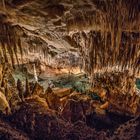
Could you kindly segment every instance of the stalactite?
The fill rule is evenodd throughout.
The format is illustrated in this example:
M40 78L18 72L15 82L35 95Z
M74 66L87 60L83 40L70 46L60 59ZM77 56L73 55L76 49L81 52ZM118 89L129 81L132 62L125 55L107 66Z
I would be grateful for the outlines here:
M6 11L6 9L5 0L2 0L3 9Z
M136 21L139 21L138 6L140 4L138 0L131 1L129 0L129 3L123 0L118 0L112 1L106 0L105 3L105 8L102 16L100 16L100 25L101 24L103 28L99 31L93 29L87 33L86 37L81 37L81 32L79 32L75 34L73 34L74 39L80 47L80 51L86 64L88 62L86 69L91 75L94 75L94 72L100 70L104 71L108 71L115 68L120 71L124 71L127 69L133 72L133 73L137 73L139 72L140 64L139 60L140 56L140 42L139 44L140 37L140 33L136 33L132 31L133 27L136 23ZM125 29L124 27L125 23L129 23L129 28ZM87 43L83 45L80 41L85 42L87 41L87 38L89 38L88 43ZM86 57L88 57L90 61L87 61ZM86 48L88 51L88 53L85 52ZM96 18L99 18L99 17L94 18L97 20Z
M21 45L20 41L20 37L16 34L15 29L10 23L6 23L2 21L0 21L0 36L1 34L0 41L0 45L1 43L0 47L2 51L3 56L5 61L6 62L10 63L10 60L13 67L14 67L15 63L15 59L17 62L18 63L19 63L18 59L18 55L17 54L19 49L20 51L21 57L22 59L23 54ZM10 59L9 58L10 55Z

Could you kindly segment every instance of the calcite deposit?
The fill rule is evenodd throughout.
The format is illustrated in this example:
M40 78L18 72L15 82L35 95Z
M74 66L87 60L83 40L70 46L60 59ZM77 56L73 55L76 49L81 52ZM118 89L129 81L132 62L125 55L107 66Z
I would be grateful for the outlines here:
M140 140L140 0L0 0L0 140Z

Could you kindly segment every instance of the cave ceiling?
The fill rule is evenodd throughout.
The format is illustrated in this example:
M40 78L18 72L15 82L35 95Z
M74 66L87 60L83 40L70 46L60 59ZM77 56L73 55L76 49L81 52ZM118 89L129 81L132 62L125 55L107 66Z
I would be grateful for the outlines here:
M133 36L131 43L132 44L137 46L135 50L136 56L137 61L131 60L135 66L139 65L140 58L139 53L140 47L140 0L79 0L1 0L0 5L1 3L0 10L0 18L2 22L10 23L13 27L17 29L19 35L24 38L27 37L25 42L29 42L32 40L39 40L45 44L50 50L55 50L56 52L75 51L79 50L79 46L83 46L85 42L86 38L88 38L91 33L94 37L94 34L99 32L104 35L110 33L112 34L111 39L116 41L112 41L110 47L114 45L113 43L119 44L119 40L121 43L120 33L125 35L127 41ZM84 50L84 56L86 56L86 50ZM116 56L114 55L115 59L121 55ZM88 62L91 64L93 62Z
M110 29L104 28L103 27L103 22L107 22L103 19L105 15L111 16L111 17L109 22L115 20L115 19L117 15L115 9L120 8L117 12L124 12L125 18L122 26L122 30L130 32L139 32L140 30L140 23L139 19L140 15L139 9L140 11L140 4L139 0L134 0L132 3L132 0L128 0L127 2L123 0L118 0L121 1L121 6L116 8L114 4L120 3L116 0L61 0L1 0L5 3L4 5L1 1L1 6L0 10L1 14L6 14L7 18L13 25L17 25L30 32L34 34L39 35L49 40L51 40L55 39L60 40L62 39L68 41L68 43L70 42L70 38L68 36L69 34L80 31L84 31L87 32L91 30L102 30L100 31L108 30ZM137 14L134 17L133 14ZM109 23L104 23L107 24Z

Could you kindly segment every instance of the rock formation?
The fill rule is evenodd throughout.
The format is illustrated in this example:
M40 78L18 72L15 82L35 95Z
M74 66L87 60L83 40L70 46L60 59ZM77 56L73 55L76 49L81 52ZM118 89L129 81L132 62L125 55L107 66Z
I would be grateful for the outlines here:
M0 94L0 110L2 113L7 114L7 115L11 113L10 107L8 101L7 101L5 96L1 91Z
M24 140L28 139L43 140L93 140L93 139L100 140L140 140L140 92L136 86L136 81L140 76L140 0L40 0L1 0L0 3L0 139L13 139ZM85 73L78 77L79 82L75 77L79 71ZM49 84L53 78L53 86ZM63 77L56 77L61 74Z
M129 73L125 72L126 73L114 72L112 73L104 73L99 76L100 75L95 76L94 81L95 85L95 89L93 89L93 92L97 92L102 99L108 101L109 103L109 110L112 111L120 113L124 113L134 115L139 114L140 105L139 107L140 102L140 98L139 94L136 93L135 81L135 77L133 75L129 75Z

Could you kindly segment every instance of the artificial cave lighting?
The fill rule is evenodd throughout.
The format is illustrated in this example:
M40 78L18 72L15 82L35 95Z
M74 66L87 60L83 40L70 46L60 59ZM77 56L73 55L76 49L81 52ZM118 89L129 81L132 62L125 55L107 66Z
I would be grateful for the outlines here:
M0 0L0 140L140 140L140 0Z

